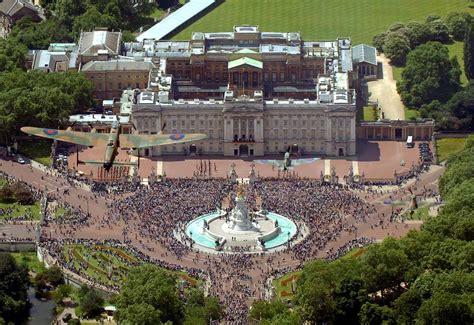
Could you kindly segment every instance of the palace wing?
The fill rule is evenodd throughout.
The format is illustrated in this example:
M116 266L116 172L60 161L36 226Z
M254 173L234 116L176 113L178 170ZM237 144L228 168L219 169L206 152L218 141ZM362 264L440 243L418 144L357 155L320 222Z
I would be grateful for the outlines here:
M126 134L120 134L119 139L120 145L121 147L136 148L141 148L174 144L188 142L199 141L207 138L207 135L203 134L166 134L148 135Z
M71 143L87 146L95 146L103 144L107 142L108 138L108 134L92 133L72 131L59 130L55 129L39 128L31 127L22 127L21 131L25 133L30 134L41 137L48 138Z

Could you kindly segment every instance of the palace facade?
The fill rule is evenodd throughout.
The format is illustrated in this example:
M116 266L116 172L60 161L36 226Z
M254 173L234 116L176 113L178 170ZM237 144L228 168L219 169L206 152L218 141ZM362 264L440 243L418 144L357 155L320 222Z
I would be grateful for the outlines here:
M131 112L132 121L141 134L156 134L166 122L166 133L207 133L209 138L205 141L146 149L141 154L148 156L185 153L222 154L226 156L261 156L265 154L278 154L288 150L296 154L314 154L332 156L348 156L356 154L356 95L352 88L353 70L351 40L347 38L325 41L303 41L299 33L260 32L258 26L236 26L232 32L218 33L193 33L191 41L161 41L145 40L141 43L125 43L123 55L132 59L152 62L154 67L150 71L147 90L125 90L121 105Z

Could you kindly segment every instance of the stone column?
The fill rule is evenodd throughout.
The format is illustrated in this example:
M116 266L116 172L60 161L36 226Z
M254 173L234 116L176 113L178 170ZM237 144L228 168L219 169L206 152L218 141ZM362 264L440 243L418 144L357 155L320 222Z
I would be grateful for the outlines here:
M253 137L256 142L260 139L256 138L258 137L257 130L257 118L254 118L253 123L253 134L252 132Z
M249 124L250 122L248 116L246 119L246 139L250 138L249 137Z
M241 136L241 132L242 128L241 130L242 119L240 117L238 120L238 136L239 140Z
M355 123L355 118L353 118L349 119L349 120L351 124L350 128L351 128L350 136L350 140L353 141L357 140L356 139L356 130L355 126L356 122Z

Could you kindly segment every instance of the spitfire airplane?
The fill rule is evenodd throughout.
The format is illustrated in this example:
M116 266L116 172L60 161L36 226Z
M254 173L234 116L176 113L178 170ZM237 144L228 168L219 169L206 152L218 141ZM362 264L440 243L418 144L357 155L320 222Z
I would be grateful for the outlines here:
M256 163L272 165L280 169L281 170L286 171L292 169L296 166L301 165L308 164L313 162L319 160L319 158L306 158L296 159L292 160L290 157L290 153L287 151L284 155L284 159L282 160L255 160Z
M208 137L204 134L163 134L162 131L158 134L154 135L128 134L122 134L120 122L116 119L113 123L109 134L92 132L90 133L67 130L63 130L29 127L22 127L20 131L37 136L90 147L101 146L105 146L104 160L91 160L83 161L83 163L93 165L102 165L106 170L110 170L111 167L120 165L124 166L137 165L132 162L116 162L115 158L117 155L117 149L121 147L125 147L137 149L156 146L160 146L202 140Z

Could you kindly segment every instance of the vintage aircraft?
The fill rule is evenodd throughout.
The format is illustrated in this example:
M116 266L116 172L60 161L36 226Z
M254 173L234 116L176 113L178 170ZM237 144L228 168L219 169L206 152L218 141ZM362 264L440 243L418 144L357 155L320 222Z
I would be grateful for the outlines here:
M280 169L281 170L286 171L291 169L296 166L311 163L320 159L321 158L306 158L296 159L292 160L290 157L290 153L287 151L284 155L284 159L282 160L255 160L256 163L266 164L274 166Z
M123 165L127 166L136 164L132 162L118 162L114 161L119 147L125 147L135 149L196 141L206 139L208 135L202 134L164 134L160 133L155 135L127 134L121 134L121 129L120 122L117 120L113 122L109 135L105 133L85 132L29 127L22 127L21 131L28 134L86 146L91 147L105 145L104 161L92 160L83 161L83 163L93 165L102 165L107 171L113 166Z

